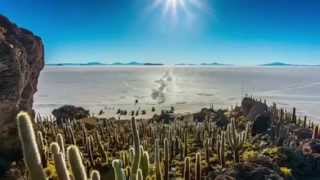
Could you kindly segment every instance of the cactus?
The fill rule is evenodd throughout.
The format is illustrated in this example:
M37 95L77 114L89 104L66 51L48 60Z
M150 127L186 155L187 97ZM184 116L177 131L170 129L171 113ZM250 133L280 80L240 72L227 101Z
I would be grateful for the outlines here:
M108 163L108 159L107 152L106 152L103 144L101 140L101 138L97 132L97 140L99 153L103 160L103 163Z
M76 180L87 180L87 177L85 168L83 164L79 150L77 146L73 145L72 145L67 148L68 156L72 172L73 175Z
M65 153L64 140L62 134L58 133L56 137L56 141L58 144L60 148L60 152L64 154L65 156Z
M306 128L307 126L307 116L304 116L303 124L303 128Z
M41 131L37 131L37 136L36 136L38 147L42 162L42 164L45 168L47 165L47 161L48 157L47 159L46 148L45 143L42 132Z
M319 129L317 125L313 128L312 140L313 139L317 139L319 135Z
M92 170L90 174L90 180L100 180L101 178L100 179L100 175L99 171L95 170Z
M221 167L224 167L225 165L225 132L222 131L220 135L218 137L217 148L217 152Z
M17 116L17 124L19 136L22 147L24 157L24 161L27 167L30 174L31 179L34 180L46 180L46 179L41 163L41 159L37 145L33 127L32 126L32 122L29 116L26 112L20 112Z
M297 120L296 115L296 109L294 106L292 114L292 122L296 124L297 123L296 120Z
M241 149L245 141L245 132L238 133L237 129L236 128L235 120L233 118L231 121L231 124L228 125L227 130L227 140L228 144L232 151L233 152L234 162L238 163L240 160L239 156L239 152Z
M114 171L115 180L126 180L125 174L123 169L121 168L122 164L121 166L121 161L119 160L114 160L113 159L112 164Z
M195 173L195 180L201 180L201 155L199 151L197 154L196 152L196 158Z
M155 166L156 180L162 180L163 176L162 175L161 169L160 158L159 141L158 138L157 140L156 138L155 147Z
M188 153L188 136L187 129L184 134L184 157L186 157Z
M191 180L191 176L190 163L190 158L188 157L186 157L184 163L184 180Z
M74 145L76 145L76 141L75 137L74 132L71 126L67 126L67 130L69 135L69 142Z
M88 141L86 142L88 142L87 146L88 144L88 149L87 147L90 162L90 166L93 167L95 166L95 163L93 155L93 150L94 152L93 147L93 138L91 135L88 137Z
M131 122L133 135L134 147L134 160L132 164L131 178L133 180L135 180L137 176L137 172L139 168L141 154L140 151L140 143L138 131L136 125L136 121L134 117L133 117Z
M170 167L169 162L169 152L168 141L166 137L164 140L164 172L165 170L164 175L164 180L169 180L169 165Z
M145 179L149 174L149 166L150 168L149 159L149 155L147 151L144 151L142 155L140 165L140 169L142 170L142 174Z
M50 149L53 154L55 166L59 180L70 180L70 178L68 172L66 163L64 158L64 154L62 153L58 144L59 143L54 142L50 144Z
M143 170L139 169L138 168L137 175L136 179L139 180L143 180L143 176L142 171Z
M210 139L208 138L205 142L205 158L208 165L209 167L209 162L210 156L209 158L210 151L209 153L210 150L209 149L210 143Z

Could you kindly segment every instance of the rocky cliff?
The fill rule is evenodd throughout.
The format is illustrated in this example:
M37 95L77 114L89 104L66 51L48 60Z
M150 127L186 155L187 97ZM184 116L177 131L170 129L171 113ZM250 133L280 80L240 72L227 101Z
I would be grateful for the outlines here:
M44 66L44 49L42 40L31 32L18 26L11 22L5 17L0 15L0 169L6 166L6 163L19 158L19 152L16 130L16 121L15 117L19 110L23 110L32 113L33 96L37 89L38 78L40 73Z

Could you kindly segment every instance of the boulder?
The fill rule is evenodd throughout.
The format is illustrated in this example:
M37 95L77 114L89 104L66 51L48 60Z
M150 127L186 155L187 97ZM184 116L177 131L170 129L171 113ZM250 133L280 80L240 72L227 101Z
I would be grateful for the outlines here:
M312 138L312 134L313 134L312 130L308 128L298 128L293 131L295 136L299 139L297 140L303 140Z
M272 122L269 114L265 113L261 113L263 114L258 114L254 121L252 125L252 135L255 136L257 134L262 134L266 133L271 130L271 126Z
M304 155L314 154L315 153L320 154L320 141L315 139L307 140L306 141L302 143L301 148L302 151Z
M227 175L219 175L213 180L235 180L235 178Z
M257 164L253 163L240 163L236 165L233 173L237 180L270 180L268 179L277 180L283 180L283 178L275 171L274 170L267 167L261 166Z
M58 124L60 125L68 120L80 119L89 117L90 115L90 114L89 110L87 110L81 107L77 107L72 105L65 105L61 107L53 110L52 113L55 117L57 121Z
M252 98L246 97L242 100L241 107L243 115L248 119L248 120L253 122L252 135L260 134L261 133L265 133L271 128L272 122L272 117L267 105L264 103L257 101Z
M225 129L227 126L229 122L229 120L225 114L226 111L218 109L220 110L216 111L216 113L214 119L213 119L217 127L219 127Z
M16 116L19 111L23 110L29 112L30 115L34 116L33 107L33 96L37 90L38 79L40 72L44 66L44 49L42 40L31 32L25 29L19 27L15 24L11 22L5 17L0 15L0 118L0 142L6 142L0 144L0 162L8 162L20 159L21 157L16 127ZM0 166L0 171L7 167Z

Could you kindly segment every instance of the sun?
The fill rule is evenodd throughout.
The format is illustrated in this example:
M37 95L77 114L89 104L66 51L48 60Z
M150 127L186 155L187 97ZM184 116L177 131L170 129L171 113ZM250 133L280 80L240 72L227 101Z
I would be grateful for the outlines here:
M207 0L152 0L152 2L151 7L148 8L148 12L155 12L158 14L159 10L161 16L160 16L165 22L169 22L171 25L184 24L189 25L187 26L192 26L204 15L209 15L211 10L208 6Z
M176 17L179 12L183 12L185 13L188 11L186 5L186 1L191 1L189 0L154 0L152 7L155 9L161 8L162 10L162 14L166 16L168 16L168 15ZM193 1L195 0L190 0Z

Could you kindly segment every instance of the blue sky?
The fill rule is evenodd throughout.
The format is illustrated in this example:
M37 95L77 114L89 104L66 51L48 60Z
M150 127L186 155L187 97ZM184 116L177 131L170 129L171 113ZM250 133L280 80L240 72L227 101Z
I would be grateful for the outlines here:
M46 56L46 63L101 61L106 63L136 61L147 62L159 62L171 64L184 62L189 63L216 62L245 65L278 61L301 64L320 64L320 1L316 0L89 0L1 0L0 7L0 13L8 17L20 26L29 29L42 38L45 44Z

